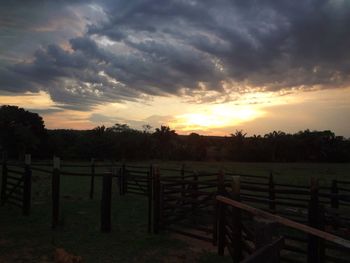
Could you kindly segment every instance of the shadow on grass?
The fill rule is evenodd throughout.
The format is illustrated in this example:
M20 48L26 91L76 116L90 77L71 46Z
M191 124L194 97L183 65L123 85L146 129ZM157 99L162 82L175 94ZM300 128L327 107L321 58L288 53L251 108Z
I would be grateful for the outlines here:
M28 217L24 217L18 209L6 206L0 208L0 262L52 262L52 256L55 248L60 247L73 254L82 256L85 263L108 262L192 262L196 261L203 262L227 262L226 260L210 254L193 255L193 253L184 242L174 239L166 234L153 235L147 233L147 200L141 197L127 196L114 196L112 207L112 232L108 234L100 233L100 200L77 200L65 197L61 199L61 226L55 230L51 230L51 207L49 202L32 205L32 214Z

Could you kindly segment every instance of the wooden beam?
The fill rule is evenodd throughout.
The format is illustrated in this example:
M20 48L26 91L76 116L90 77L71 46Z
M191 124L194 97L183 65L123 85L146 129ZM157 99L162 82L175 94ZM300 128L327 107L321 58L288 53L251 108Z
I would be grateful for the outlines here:
M22 211L23 215L28 215L30 214L31 204L31 197L32 177L32 173L30 165L31 163L31 155L26 153L25 158L24 178L23 191L23 206Z
M94 190L95 168L95 161L93 157L91 160L91 168L90 166L91 171L90 188L90 196L89 194L90 199L93 199L94 194Z
M59 221L60 207L60 160L58 157L54 157L53 160L52 182L52 229L55 229L58 225Z
M277 215L272 214L250 206L234 200L227 198L223 196L217 196L216 199L221 202L225 204L239 208L250 213L254 215L273 220L280 224L299 230L306 233L314 235L323 239L337 244L350 249L350 241L334 235L314 228L308 226L282 217Z

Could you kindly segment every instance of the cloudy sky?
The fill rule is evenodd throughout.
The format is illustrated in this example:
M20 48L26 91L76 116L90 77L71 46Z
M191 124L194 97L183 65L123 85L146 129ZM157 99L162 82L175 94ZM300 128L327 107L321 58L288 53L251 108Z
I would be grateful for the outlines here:
M109 126L117 122L140 128L146 123L156 128L165 123L183 134L194 132L214 135L227 135L238 129L243 129L250 134L262 134L274 130L293 132L306 129L317 130L331 129L340 135L350 137L350 0L263 0L216 0L137 0L129 1L107 0L96 1L80 0L0 0L0 104L15 104L43 115L47 128L69 128L84 129L103 124Z

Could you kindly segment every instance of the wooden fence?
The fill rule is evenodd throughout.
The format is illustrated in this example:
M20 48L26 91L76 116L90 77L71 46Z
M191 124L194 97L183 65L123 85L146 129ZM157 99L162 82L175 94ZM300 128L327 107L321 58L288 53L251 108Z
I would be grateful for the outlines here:
M7 162L5 157L2 163L1 205L8 204L22 208L23 215L29 215L31 206L32 173L38 172L42 174L48 175L51 182L52 223L52 228L55 229L60 225L61 195L61 176L78 176L90 178L90 185L89 198L92 199L94 195L95 181L95 177L102 177L101 212L101 232L110 232L111 228L111 203L112 177L118 177L116 165L103 165L107 172L99 173L95 173L95 167L100 165L96 165L93 159L90 165L61 164L60 159L56 157L53 158L53 162L47 163L31 163L30 155L26 155L25 164L11 162ZM78 172L63 170L61 168L90 168L90 172Z
M160 231L171 231L213 243L218 245L218 207L214 198L219 194L234 198L233 184L232 178L239 176L239 199L244 203L287 218L331 233L346 235L350 230L350 220L348 207L350 206L350 182L337 180L333 180L332 185L319 187L316 179L308 186L287 184L278 182L272 174L261 176L246 174L240 174L221 171L214 173L196 172L183 166L178 169L160 169L156 166L143 166L119 164L102 165L106 168L104 173L97 173L97 168L102 166L93 160L88 164L81 165L69 164L61 164L56 157L53 163L34 163L20 167L25 168L23 173L16 170L9 169L10 163L3 162L1 200L10 200L8 186L10 171L15 171L21 175L37 172L49 175L52 183L51 187L52 207L52 227L56 228L59 224L60 212L60 177L65 176L82 176L90 179L89 198L94 198L95 177L103 177L103 189L101 199L101 231L107 232L111 230L111 211L110 192L113 184L111 178L116 178L119 195L132 194L148 197L148 231L156 233ZM288 251L288 255L282 255L281 259L286 262L306 262L309 250L323 252L325 261L342 263L350 262L350 258L343 256L346 251L343 247L326 241L319 245L313 237L294 232L289 229L280 229L283 233L284 251ZM30 198L22 196L22 206L30 207ZM78 167L88 169L88 172L79 172L70 170ZM26 192L26 196L30 195L30 182ZM270 249L266 248L260 253L264 254ZM249 230L243 234L249 236Z
M243 202L265 210L322 230L339 235L346 235L350 230L348 215L343 215L338 202L338 207L334 207L334 200L341 201L343 206L349 203L349 195L342 193L334 193L334 188L320 188L316 180L312 180L310 187L275 183L271 175L264 177L258 177L251 175L225 174L220 172L211 174L207 173L196 173L183 177L155 177L154 188L155 201L154 224L155 231L164 230L171 231L210 242L214 244L219 242L217 234L218 211L214 201L217 194L235 197L234 189L239 185L239 199ZM344 256L344 247L326 241L319 244L319 240L311 236L296 233L289 229L281 229L284 233L284 250L289 252L280 258L285 262L316 262L312 259L319 258L328 262L350 262L349 258ZM252 231L246 229L245 236L251 236ZM232 178L239 178L239 183L233 184ZM241 248L249 250L248 245ZM323 190L330 190L329 194ZM342 190L347 188L341 186Z
M2 164L2 173L1 196L1 205L8 204L22 209L22 215L29 215L31 207L31 188L32 174L30 168L30 155L26 155L25 160L25 165L19 169L7 165L7 160L5 155Z
M345 260L345 256L350 256L350 241L310 226L305 225L264 211L242 203L237 200L232 199L222 196L217 196L219 210L218 217L218 238L219 242L218 247L218 253L223 256L225 247L228 248L234 262L240 262L244 256L244 251L253 251L260 256L250 257L249 262L280 262L279 252L285 248L284 244L271 246L269 250L265 248L262 252L257 245L262 241L268 243L272 243L272 231L266 231L266 226L263 233L259 232L259 228L255 233L258 237L250 238L251 232L247 231L248 227L244 226L246 220L243 220L241 213L242 210L252 216L270 220L270 226L274 222L307 234L310 238L309 243L307 262L312 263L327 262L323 252L321 247L323 242L326 241L336 244L344 248L348 253L343 255ZM272 261L266 261L262 256L274 257ZM251 247L251 241L253 241L255 247ZM334 261L334 258L332 262L343 262L341 261ZM250 249L243 249L245 247ZM236 198L240 195L238 194Z

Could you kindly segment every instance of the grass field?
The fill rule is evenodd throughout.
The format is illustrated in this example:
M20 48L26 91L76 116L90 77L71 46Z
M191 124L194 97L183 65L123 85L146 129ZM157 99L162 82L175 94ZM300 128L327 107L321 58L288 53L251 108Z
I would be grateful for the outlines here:
M217 171L221 169L232 172L266 176L271 172L273 173L276 181L286 183L299 184L308 185L311 177L320 178L320 184L328 184L332 179L345 180L350 180L350 163L247 163L225 162L185 162L185 165L191 169L194 169L200 171ZM170 163L166 162L159 162L159 167L166 167L170 166L175 167L180 167L181 162L174 162Z
M23 217L19 209L8 206L0 207L0 262L52 262L52 255L55 248L61 247L72 253L83 256L85 262L218 262L231 262L229 258L219 258L215 253L189 246L186 242L166 233L155 235L147 234L147 200L143 197L138 197L130 195L124 196L117 195L117 187L115 181L113 189L112 216L112 234L100 234L100 197L101 179L96 177L95 194L94 200L88 200L90 183L89 178L63 176L61 180L61 211L62 225L55 231L51 230L50 175L36 172L33 175L33 197L32 214L28 217ZM333 164L273 163L214 163L186 162L186 168L204 171L216 171L221 168L238 173L247 173L259 175L268 175L270 171L274 172L276 181L308 185L310 177L319 177L322 183L328 184L332 179L350 180L350 164ZM182 163L176 162L158 162L159 167L170 168L179 168ZM90 168L65 168L65 170L88 172ZM104 172L101 167L95 172Z

